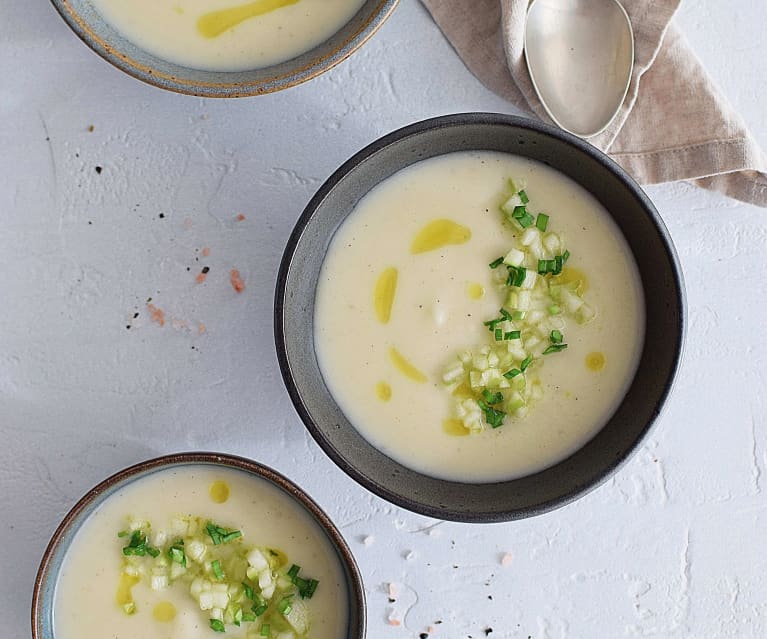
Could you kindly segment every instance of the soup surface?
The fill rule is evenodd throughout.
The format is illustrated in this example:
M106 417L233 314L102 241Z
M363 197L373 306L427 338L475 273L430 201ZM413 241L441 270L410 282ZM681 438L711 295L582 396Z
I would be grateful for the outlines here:
M334 236L320 274L315 309L316 354L325 382L349 420L369 442L402 464L429 475L458 481L487 482L509 479L537 472L565 458L592 438L615 411L635 372L643 342L644 307L637 268L624 238L608 214L589 193L553 169L521 157L491 152L461 152L421 161L387 179L364 197ZM548 213L550 227L565 237L569 254L566 267L583 274L589 290L584 295L597 317L566 330L567 349L542 357L536 368L542 394L523 417L505 420L503 426L460 437L444 426L454 415L455 398L443 382L444 371L460 352L493 342L484 322L495 317L505 302L489 263L506 254L521 231L505 220L498 207L509 179L525 184L531 210Z
M126 527L126 516L152 523L151 532L147 536L149 543L155 543L156 530L169 526L171 519L190 515L203 517L223 526L236 526L242 533L241 544L278 549L287 555L289 562L299 565L302 573L317 579L319 583L311 599L305 599L311 619L310 636L314 639L340 639L347 636L347 590L337 555L321 528L302 507L266 481L242 471L199 465L190 465L161 470L131 483L109 497L84 523L67 553L55 592L54 625L56 639L210 639L217 636L210 624L210 611L202 611L190 594L189 583L180 580L161 590L154 590L144 581L128 586L136 611L127 615L120 604L125 600L123 574L126 560L122 553L129 537L116 535ZM258 623L242 623L241 628L227 623L225 636L237 639L259 635ZM187 560L191 566L191 541L186 539ZM141 557L141 561L152 561L152 557Z
M181 0L89 0L105 20L137 46L168 61L191 68L218 71L238 71L264 67L291 59L323 42L345 25L362 5L364 0Z

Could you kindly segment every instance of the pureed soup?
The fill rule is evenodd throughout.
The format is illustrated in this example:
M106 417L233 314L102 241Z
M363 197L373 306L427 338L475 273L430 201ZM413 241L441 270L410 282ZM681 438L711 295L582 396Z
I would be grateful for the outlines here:
M347 637L347 590L338 558L320 526L286 494L263 479L238 470L200 465L184 465L157 471L128 485L109 497L83 524L67 553L55 591L54 624L55 639L210 639L220 633L236 639L262 637L277 639L339 639Z
M492 152L459 152L421 161L388 178L365 196L338 230L331 243L319 277L315 314L316 355L326 384L350 422L373 445L402 464L430 476L465 482L499 482L537 472L567 457L593 437L615 411L635 372L643 342L644 306L636 263L617 226L598 202L574 182L550 168L522 157Z
M303 53L323 42L344 26L363 4L363 0L89 0L106 21L137 46L168 61L190 68L214 71L238 71L260 68L285 61Z

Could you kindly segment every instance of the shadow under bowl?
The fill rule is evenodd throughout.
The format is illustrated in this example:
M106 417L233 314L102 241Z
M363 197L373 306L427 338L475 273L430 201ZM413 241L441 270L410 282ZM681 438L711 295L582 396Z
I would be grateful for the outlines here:
M399 0L367 0L350 20L330 38L304 53L281 63L245 71L210 71L191 68L170 62L144 50L125 37L102 17L89 0L50 0L68 25L83 42L101 57L125 73L154 86L174 92L204 97L231 98L266 94L288 88L309 80L330 69L348 57L373 35L395 8Z
M346 633L342 639L364 639L366 631L366 617L364 587L360 573L351 551L337 528L320 507L300 488L284 476L268 467L248 459L231 455L208 452L186 452L173 454L145 461L122 470L106 479L90 490L67 514L53 535L43 555L34 584L31 614L32 639L55 639L53 615L56 585L69 547L88 518L111 496L129 484L159 471L190 466L207 466L240 471L262 480L284 493L285 497L303 509L324 533L330 545L335 551L346 584L349 616Z
M681 360L686 323L684 289L679 263L668 233L654 206L635 182L611 159L579 138L542 123L528 119L489 113L468 113L435 118L407 126L376 141L347 161L326 181L307 206L290 237L279 271L275 301L275 340L282 374L295 409L316 441L342 470L375 494L399 506L431 517L464 522L493 522L513 520L544 513L579 498L612 476L640 445L656 421L671 390ZM318 277L329 245L335 233L362 197L392 174L418 161L453 152L479 150L502 152L530 158L560 171L593 195L611 215L625 237L639 269L646 312L645 339L637 371L624 398L608 422L587 444L559 463L534 474L507 481L476 484L433 478L400 464L371 445L350 423L326 386L315 353L314 307Z

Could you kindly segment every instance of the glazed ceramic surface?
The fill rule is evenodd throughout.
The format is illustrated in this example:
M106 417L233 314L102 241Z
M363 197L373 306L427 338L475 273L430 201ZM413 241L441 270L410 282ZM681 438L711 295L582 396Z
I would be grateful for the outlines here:
M143 81L167 90L207 97L240 97L264 94L287 88L306 81L333 67L350 55L370 37L393 11L399 0L367 0L347 24L325 42L294 58L271 66L245 71L210 71L188 68L162 59L143 50L125 37L105 20L88 0L52 0L53 4L67 23L80 38L99 55L118 68Z
M243 472L256 479L262 479L283 493L286 498L302 509L325 535L329 546L335 550L348 594L348 626L343 639L364 639L366 622L364 589L356 563L346 543L337 528L310 497L284 476L255 462L235 456L211 453L179 453L143 462L121 471L105 480L88 492L70 511L54 534L40 564L33 594L32 617L32 639L56 639L53 617L58 580L69 548L88 518L113 495L133 482L164 471L198 467Z
M417 512L450 520L483 522L500 521L532 516L565 504L591 490L613 474L642 441L654 423L671 388L681 356L685 325L685 306L682 280L677 259L664 225L644 193L608 158L574 136L529 120L493 114L463 114L429 120L407 127L380 139L350 159L322 186L302 215L288 243L279 274L275 306L275 333L282 372L296 409L319 444L342 469L377 495ZM486 150L522 155L553 167L585 188L608 210L626 239L639 269L646 306L645 344L641 354L638 371L626 395L603 429L579 451L548 469L526 477L489 484L473 484L436 479L411 470L380 453L361 436L338 407L323 380L315 353L313 321L315 290L324 257L334 233L359 200L375 185L413 162L455 151Z

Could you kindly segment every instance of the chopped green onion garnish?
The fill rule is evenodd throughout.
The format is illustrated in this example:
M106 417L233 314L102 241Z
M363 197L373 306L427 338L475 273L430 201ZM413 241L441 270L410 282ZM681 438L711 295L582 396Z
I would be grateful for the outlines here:
M210 628L216 632L221 632L221 633L225 632L225 627L224 623L220 620L216 619L209 619Z
M135 530L131 535L128 545L123 548L123 554L126 556L144 556L148 554L153 557L157 557L160 553L160 551L148 544L147 537L143 534L141 530Z
M535 221L532 215L526 212L524 216L523 216L517 220L522 228L527 228L533 225Z
M508 379L512 379L517 376L523 373L522 372L521 370L516 368L514 368L510 370L503 374L504 377Z
M496 428L500 427L503 423L506 413L495 409L482 400L478 400L477 402L481 410L484 412L486 421L491 427Z
M555 329L551 331L550 338L551 342L555 344L560 344L563 340L563 335L560 331Z
M543 213L539 213L536 220L536 227L542 232L546 231L549 219L549 216Z
M537 270L538 274L543 275L544 275L548 272L547 269L547 260L543 259L539 259L538 262Z
M503 263L503 256L501 256L489 264L490 269L495 269Z
M214 545L219 545L223 543L227 543L242 536L241 531L230 531L210 522L209 521L205 528Z
M251 586L244 582L242 582L242 584L246 597L251 600L254 600L254 592Z
M260 630L260 636L264 637L268 637L271 635L271 631L270 626L269 624L262 624Z
M516 321L520 321L525 319L526 313L525 311L514 311L512 314L512 320Z
M512 320L512 315L504 308L499 309L499 311L503 319L508 320Z
M563 264L566 263L570 256L571 255L569 250L564 250L566 251L562 254L562 258Z
M307 587L304 592L301 592L300 594L302 598L312 598L313 594L314 594L319 583L318 579L310 579Z
M529 202L529 198L526 193L525 190L520 190L518 193L519 197L523 204L527 204Z
M568 345L563 343L559 343L557 344L553 344L549 346L543 351L543 355L552 353L559 352L567 348Z
M168 555L172 561L186 567L187 563L186 560L186 556L183 547L183 540L179 540L173 545L168 549Z
M506 283L507 286L515 286L519 287L524 282L526 275L526 271L525 267L519 266L521 267L510 266L509 264L508 268L509 274Z
M501 341L503 338L503 333L502 329L495 329L494 332L494 336L496 341Z
M499 403L503 401L503 396L501 392L496 392L494 393L485 388L482 392L482 395L487 404L492 405Z
M242 613L242 616L241 621L246 622L252 622L256 620L256 615L251 613Z
M520 369L524 372L528 367L531 363L533 359L532 355L528 355L521 363L520 365Z
M266 612L268 608L268 604L265 602L261 603L257 603L252 606L252 611L257 617L260 616Z
M130 534L129 531L124 530L119 532L118 531L117 535L120 539L121 538L128 536Z
M562 313L561 308L557 305L555 304L551 304L553 305L548 306L548 313L551 315L558 315Z
M291 597L284 597L278 604L277 608L280 613L284 615L289 614L292 609Z
M527 214L526 207L524 206L516 206L513 210L512 216L513 218L518 220Z
M213 573L217 580L221 581L224 577L224 573L221 567L220 560L214 560L211 564L211 569Z
M521 331L517 330L513 331L511 331L504 333L504 340L509 340L520 339L521 337Z

